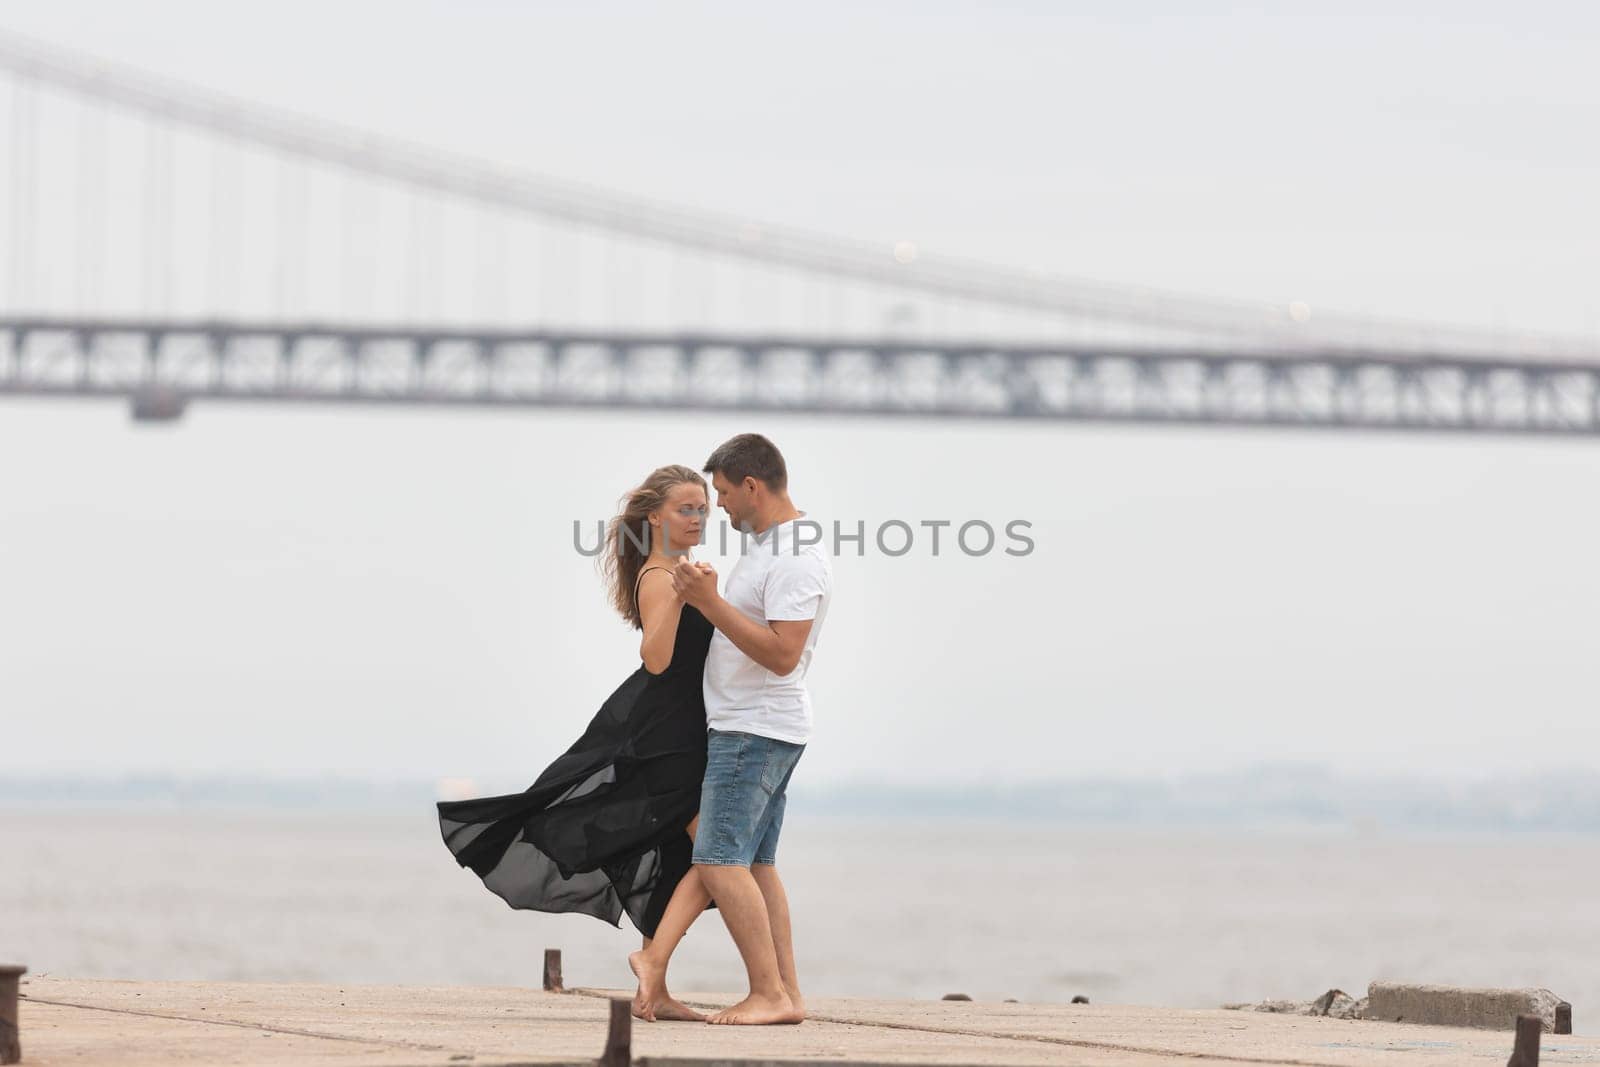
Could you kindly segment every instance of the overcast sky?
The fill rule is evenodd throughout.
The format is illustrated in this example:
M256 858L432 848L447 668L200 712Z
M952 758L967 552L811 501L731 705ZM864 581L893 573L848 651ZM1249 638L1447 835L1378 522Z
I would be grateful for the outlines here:
M837 558L835 600L812 667L817 734L806 764L813 782L871 776L907 781L1162 773L1286 759L1443 774L1600 764L1596 685L1600 443L633 414L315 410L200 404L177 426L135 426L110 402L0 402L1 771L188 770L529 779L573 740L605 695L637 665L637 637L607 613L592 563L572 551L572 520L592 522L655 465L700 462L730 433L761 430L787 453L796 504L827 521L1030 520L1037 549L1024 558L941 553ZM1592 63L1600 21L1591 5L1345 5L1340 16L1245 5L811 5L791 21L745 5L53 3L0 5L1 26L275 104L573 179L738 214L1072 275L1491 326L1596 334L1600 101Z

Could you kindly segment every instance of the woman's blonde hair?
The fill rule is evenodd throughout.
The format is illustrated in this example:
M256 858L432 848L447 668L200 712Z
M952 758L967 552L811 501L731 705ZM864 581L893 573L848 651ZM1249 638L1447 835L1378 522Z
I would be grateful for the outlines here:
M598 556L612 605L635 630L643 629L637 598L638 578L651 549L652 528L647 517L662 505L674 489L683 484L697 485L703 492L707 491L706 481L700 473L688 467L676 464L661 467L651 472L641 484L623 496L619 504L621 511L607 523L608 550Z

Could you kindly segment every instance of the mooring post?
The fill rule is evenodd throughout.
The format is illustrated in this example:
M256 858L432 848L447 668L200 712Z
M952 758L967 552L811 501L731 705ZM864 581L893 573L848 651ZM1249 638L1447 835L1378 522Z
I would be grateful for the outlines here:
M1517 1017L1513 1052L1506 1067L1538 1067L1543 1020L1539 1016L1523 1014Z
M562 982L562 974L561 951L557 949L546 949L544 955L543 990L550 992L565 992Z
M19 979L26 971L26 967L19 965L0 965L0 1064L19 1064L22 1057L19 1022Z
M1556 1006L1553 1032L1558 1035L1570 1035L1572 1031L1572 1005L1568 1002L1563 1001Z
M629 1067L631 1060L631 1001L626 999L610 999L609 1029L605 1049L599 1061L599 1067Z

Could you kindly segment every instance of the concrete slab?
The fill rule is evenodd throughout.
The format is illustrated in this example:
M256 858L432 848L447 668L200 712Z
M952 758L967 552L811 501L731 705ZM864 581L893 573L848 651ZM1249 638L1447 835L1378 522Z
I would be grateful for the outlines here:
M1519 1015L1532 1015L1540 1018L1546 1033L1570 1033L1571 1006L1549 990L1540 988L1499 989L1458 987L1377 981L1370 984L1365 1018L1369 1019L1512 1031Z
M25 981L20 1016L26 1064L213 1064L225 1067L306 1063L319 1067L445 1067L449 1065L592 1064L604 1045L609 997L624 991L580 990L565 995L520 988L360 986L106 981L34 976ZM633 1053L641 1067L708 1067L712 1064L806 1063L808 1067L907 1064L984 1067L1054 1065L1291 1064L1300 1067L1482 1063L1504 1064L1512 1047L1509 1033L1250 1013L1113 1006L835 999L811 1001L812 1018L799 1027L753 1028L634 1022ZM1545 1038L1545 1054L1554 1062L1600 1064L1600 1039ZM684 998L707 1008L732 1003L732 995L704 994Z

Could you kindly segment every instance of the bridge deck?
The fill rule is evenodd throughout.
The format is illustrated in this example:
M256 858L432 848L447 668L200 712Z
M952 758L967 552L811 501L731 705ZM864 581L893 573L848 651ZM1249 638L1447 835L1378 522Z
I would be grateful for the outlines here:
M35 976L24 980L20 1017L25 1063L41 1067L78 1063L243 1065L298 1064L430 1065L593 1062L604 1048L609 1008L604 991L585 990L563 995L516 988L138 982ZM1108 1065L1211 1064L1385 1065L1424 1062L1503 1064L1511 1051L1511 1033L1210 1010L1201 1011L1123 1006L820 999L810 1005L813 1018L800 1027L750 1028L633 1023L633 1056L691 1065L793 1061L840 1064ZM1600 1038L1545 1036L1543 1052L1557 1063L1600 1063ZM730 1003L730 996L705 994L685 997L702 1007Z
M301 403L457 405L719 411L1226 425L1600 436L1600 364L1336 350L1181 350L845 339L545 332L485 332L208 322L29 320L0 318L0 395L125 397L139 419L177 419L192 400L244 400Z

